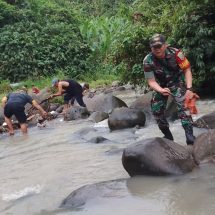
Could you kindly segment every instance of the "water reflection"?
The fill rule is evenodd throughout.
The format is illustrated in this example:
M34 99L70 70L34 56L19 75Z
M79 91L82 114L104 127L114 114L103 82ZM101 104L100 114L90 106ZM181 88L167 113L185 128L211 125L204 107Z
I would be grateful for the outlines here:
M215 169L214 165L208 164L198 169L195 170L191 173L183 176L175 177L135 177L127 180L127 187L129 192L132 196L136 196L142 199L144 204L148 201L153 201L154 207L158 208L159 206L161 213L158 214L175 214L173 215L182 214L190 215L205 214L214 214L215 208L214 200L215 188L215 178L214 174L211 174ZM152 209L152 215L153 213L153 207Z

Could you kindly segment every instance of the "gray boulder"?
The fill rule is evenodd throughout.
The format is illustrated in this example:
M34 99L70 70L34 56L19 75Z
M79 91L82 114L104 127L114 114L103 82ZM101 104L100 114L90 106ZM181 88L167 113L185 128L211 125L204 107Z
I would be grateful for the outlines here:
M133 146L131 146L125 149L122 156L122 163L125 169L130 176L141 175L178 175L186 173L191 172L195 166L195 163L191 153L184 147L172 141L168 140L164 138L160 138L151 138L143 140L138 142Z
M57 113L62 113L64 106L65 105L60 105L56 110Z
M149 92L143 95L138 98L133 102L131 104L129 107L129 108L136 109L140 109L144 111L147 116L147 117L151 117L152 113L151 112L151 105L152 91Z
M49 109L49 111L56 111L60 106L60 104L56 103L51 103Z
M88 201L99 198L107 196L112 196L114 191L115 195L121 191L123 189L124 191L125 187L125 180L121 179L118 180L110 181L109 181L97 183L96 184L86 185L74 191L67 197L63 200L60 206L60 208L64 208L77 209L83 207Z
M129 106L130 108L139 109L143 110L146 115L146 117L149 121L150 120L153 118L151 110L151 100L153 91L149 91L149 92L143 95L138 98ZM177 108L177 107L172 97L169 97L168 99L166 111L166 117L171 120L174 121L176 119L178 119Z
M86 107L74 106L73 106L69 108L66 112L64 116L64 120L67 121L69 121L79 119L84 119L88 118L90 114Z
M115 108L120 107L127 107L126 103L120 99L116 97L111 94L98 94L100 95L96 95L92 98L90 98L84 97L84 101L86 105L88 110L91 112L98 111L102 112L109 113Z
M200 135L196 137L195 142L193 148L193 154L197 162L202 163L200 162L206 160L204 159L208 159L211 157L215 155L215 129L211 129L207 132L203 133Z
M92 120L92 121L97 123L106 119L109 117L108 113L96 111L97 112L93 112L90 116L90 120Z
M115 130L120 129L129 128L133 127L137 125L140 126L144 126L145 124L146 119L145 114L142 110L136 109L132 109L125 107L121 107L123 108L117 108L113 110L108 119L108 125L111 130Z
M194 122L194 126L200 128L202 128L215 129L215 111L213 112L212 112L209 114L207 114L201 117Z
M92 138L88 141L92 143L98 143L96 144L100 143L103 143L107 141L110 141L102 136L97 136Z

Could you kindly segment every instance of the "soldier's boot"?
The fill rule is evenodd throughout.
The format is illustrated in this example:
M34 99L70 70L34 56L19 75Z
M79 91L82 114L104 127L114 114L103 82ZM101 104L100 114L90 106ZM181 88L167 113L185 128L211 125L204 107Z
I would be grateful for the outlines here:
M172 134L169 128L170 127L159 127L159 128L164 135L163 139L164 138L165 138L173 141L174 139Z
M195 136L193 134L193 129L192 125L184 125L183 127L185 131L186 141L187 145L193 145L195 140Z

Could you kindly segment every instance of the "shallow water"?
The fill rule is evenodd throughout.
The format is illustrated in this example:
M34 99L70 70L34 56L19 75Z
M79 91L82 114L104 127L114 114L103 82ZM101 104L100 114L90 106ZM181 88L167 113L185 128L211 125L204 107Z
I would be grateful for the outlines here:
M48 123L46 128L40 129L35 127L30 129L28 136L22 136L18 130L13 138L4 133L0 138L0 214L3 215L15 214L13 215L52 214L81 214L98 215L115 214L119 215L132 214L186 214L190 215L197 214L203 214L212 215L215 211L215 203L214 199L215 189L215 164L207 164L201 165L199 169L195 169L192 173L183 176L175 177L137 177L130 179L127 173L124 169L121 163L121 152L111 153L108 152L123 148L132 143L132 137L124 136L118 132L114 132L110 133L105 122L96 125L99 134L112 138L116 136L123 141L112 142L99 144L88 143L84 138L74 139L72 134L84 127L95 127L94 123L87 121L82 121L64 122L60 119ZM76 211L59 211L58 208L63 199L69 195L72 191L84 185L105 181L118 179L127 178L112 195L104 198L96 198L89 202L82 208ZM162 136L155 124L149 124L144 128L135 130L134 134L137 140L150 137L158 136ZM195 118L215 110L215 100L206 100L196 103L200 110L200 114ZM184 133L178 120L171 125L171 129L177 142L183 145L185 141ZM195 135L205 130L195 129Z

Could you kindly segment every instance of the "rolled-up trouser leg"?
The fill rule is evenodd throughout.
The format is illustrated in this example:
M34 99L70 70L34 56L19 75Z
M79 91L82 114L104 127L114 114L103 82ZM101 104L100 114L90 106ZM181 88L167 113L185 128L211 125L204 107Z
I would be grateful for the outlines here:
M152 112L154 116L159 128L164 135L164 138L166 138L170 140L173 140L172 132L171 134L169 127L169 124L166 119L165 116L165 111L167 103L168 96L164 96L159 93L155 92L153 95L151 102L151 106Z

